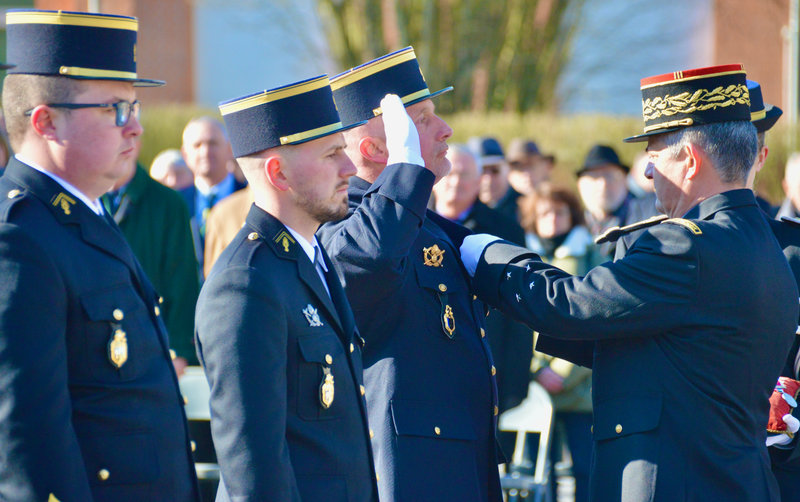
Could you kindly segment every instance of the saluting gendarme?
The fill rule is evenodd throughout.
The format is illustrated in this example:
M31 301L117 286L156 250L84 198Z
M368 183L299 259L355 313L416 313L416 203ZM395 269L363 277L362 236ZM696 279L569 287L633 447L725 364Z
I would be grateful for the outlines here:
M98 199L125 173L133 160L135 139L141 134L135 86L164 84L160 81L139 78L136 72L136 18L59 11L15 10L6 14L8 57L17 64L3 84L3 106L11 143L16 153L0 183L0 359L0 499L12 501L200 501L186 423L157 296L123 236Z
M348 215L343 221L329 223L319 230L320 239L341 271L357 323L364 339L364 375L370 422L375 434L373 445L381 501L501 501L495 431L498 411L494 368L483 325L484 305L474 300L458 254L458 243L469 231L426 209L434 182L445 176L451 167L446 155L451 129L435 112L433 97L451 88L430 92L411 46L340 74L330 82L344 123L367 120L366 124L346 132L347 152L359 171L350 181ZM399 96L407 113L388 113L381 101L388 92ZM414 121L409 129L407 115Z

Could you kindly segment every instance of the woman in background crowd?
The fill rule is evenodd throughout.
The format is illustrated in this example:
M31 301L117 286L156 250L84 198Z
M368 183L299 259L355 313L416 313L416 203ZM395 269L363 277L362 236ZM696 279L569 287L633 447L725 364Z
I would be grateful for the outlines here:
M575 479L575 502L584 502L588 500L588 480L592 447L591 428L592 413L591 390L591 370L535 351L532 366L533 378L549 392L553 402L555 413L555 426L550 455L552 466L559 458L564 445L568 447L572 460L572 472ZM519 200L522 227L526 233L526 245L546 262L554 265L572 274L583 275L596 263L592 238L583 221L583 211L576 195L566 189L543 183L534 193ZM551 488L554 499L556 494L555 476L551 474Z

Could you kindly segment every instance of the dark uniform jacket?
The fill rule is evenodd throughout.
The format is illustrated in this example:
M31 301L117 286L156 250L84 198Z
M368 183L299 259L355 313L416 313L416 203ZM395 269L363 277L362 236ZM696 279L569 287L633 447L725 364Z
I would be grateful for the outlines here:
M497 382L500 413L517 405L526 397L530 380L530 371L533 352L533 331L525 325L510 318L498 310L493 309L485 319L486 329L489 340L493 358L498 369ZM517 222L496 210L477 200L461 224L474 233L489 233L521 246L525 245L525 234ZM512 453L510 445L503 444L504 448L509 455Z
M295 239L277 219L254 205L247 217L246 223L218 260L201 291L196 320L198 354L211 387L211 429L222 476L217 501L300 501L363 502L378 500L362 381L361 345L349 305L331 263L327 258L329 296L314 266ZM321 392L326 375L331 375L332 402L324 408Z
M778 482L782 502L800 502L800 442L796 437L789 448L770 447L769 451L772 463L772 470ZM800 221L778 221L770 219L768 220L791 269L796 282L800 289ZM798 353L800 349L800 336L795 336L794 341L786 359L781 375L795 379L800 379L796 368Z
M137 165L135 175L125 188L119 205L112 215L151 281L163 299L161 307L164 321L168 329L171 347L191 364L197 364L193 341L194 329L194 314L199 288L196 260L194 250L189 215L181 196L173 190L152 179L142 167Z
M350 212L344 221L323 225L318 234L334 261L339 265L359 329L365 338L364 363L370 424L376 433L373 442L381 501L500 501L495 434L497 403L490 349L481 323L485 313L483 304L474 300L457 248L468 231L425 209L435 177L429 170L410 164L388 165L372 185L354 176L349 183Z
M52 493L60 502L199 501L182 399L170 358L167 334L159 313L158 298L119 229L110 218L100 217L50 178L12 158L0 184L0 390L0 499L10 501L46 501ZM111 350L121 362L127 345L127 359L118 368L112 363Z
M584 278L571 276L536 260L536 256L507 244L493 244L486 249L475 276L480 295L545 333L572 339L562 345L550 338L550 347L536 346L564 359L586 361L586 349L593 350L594 454L591 487L592 501L655 501L670 502L695 500L778 501L778 493L765 446L768 399L791 345L798 318L797 288L782 253L750 190L732 190L709 198L689 211L684 219L653 226L644 232L622 260L595 267Z

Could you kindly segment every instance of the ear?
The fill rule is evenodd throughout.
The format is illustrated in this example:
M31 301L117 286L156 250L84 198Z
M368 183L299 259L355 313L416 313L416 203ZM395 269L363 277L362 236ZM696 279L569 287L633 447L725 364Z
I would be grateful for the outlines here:
M279 155L273 155L263 160L263 164L262 165L268 180L274 187L280 191L287 191L290 187L288 180L284 172L285 164L285 160Z
M36 134L48 140L57 140L58 138L57 130L52 109L45 105L39 105L33 109L30 118L30 125Z
M388 152L384 143L377 138L369 136L362 137L358 144L359 153L368 161L380 164L385 164L388 160Z
M702 154L701 150L693 144L690 143L684 146L684 152L686 153L688 165L687 168L686 179L691 180L695 178L700 171L703 163Z

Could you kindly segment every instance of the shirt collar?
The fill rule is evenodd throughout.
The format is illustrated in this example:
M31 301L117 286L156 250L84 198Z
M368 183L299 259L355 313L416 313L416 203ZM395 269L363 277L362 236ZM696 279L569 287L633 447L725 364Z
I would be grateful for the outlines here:
M87 205L87 207L99 216L103 216L104 212L104 209L99 199L91 200L84 194L74 186L65 180L55 174L45 170L45 169L28 159L19 154L15 154L15 158L21 162L51 178L67 191Z
M224 194L226 195L233 192L234 184L234 176L229 172L224 179L216 185L208 186L201 184L196 181L195 186L198 192L205 196Z
M319 244L315 236L313 238L311 243L308 241L300 234L290 227L284 224L288 230L300 245L303 250L313 265L315 259L316 249L319 248ZM328 269L324 260L320 260L320 264L323 270L327 273Z

